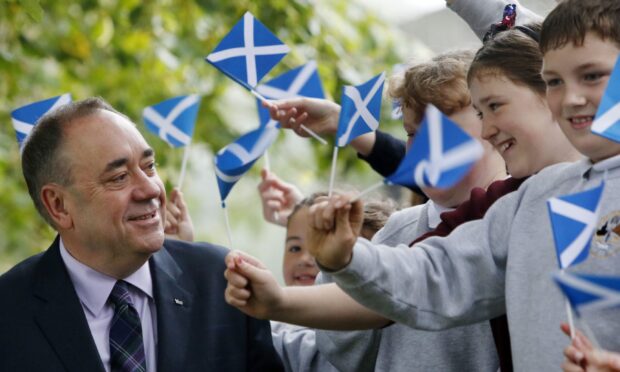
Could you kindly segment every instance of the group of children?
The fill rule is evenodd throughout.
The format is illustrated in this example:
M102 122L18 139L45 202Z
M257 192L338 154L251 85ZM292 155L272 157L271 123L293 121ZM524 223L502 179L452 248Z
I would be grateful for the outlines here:
M239 251L228 256L226 301L250 315L332 331L316 331L315 352L341 370L493 370L555 370L562 366L566 371L593 370L619 370L620 346L616 333L617 315L612 312L588 320L601 345L593 347L581 333L570 342L559 327L566 319L564 299L550 278L558 267L546 202L549 198L586 190L606 181L598 227L620 214L617 197L620 145L590 132L590 127L620 50L620 2L613 0L563 0L540 24L528 24L495 34L473 57L464 52L446 53L427 63L409 67L390 90L403 104L403 122L408 135L413 136L422 119L420 108L432 103L470 134L487 142L485 155L467 178L450 190L423 190L430 200L426 204L392 214L383 230L370 239L358 238L363 220L363 203L341 194L314 203L307 208L305 243L321 269L318 286L281 288L264 266ZM273 103L269 111L286 127L297 128L301 123L328 134L337 118L338 106L321 100L299 99ZM595 248L588 259L570 270L618 276L618 248L599 253ZM380 133L374 133L360 157L370 159L403 157L400 147ZM274 212L287 201L281 192L282 201L270 203ZM362 329L375 329L367 332L350 332Z

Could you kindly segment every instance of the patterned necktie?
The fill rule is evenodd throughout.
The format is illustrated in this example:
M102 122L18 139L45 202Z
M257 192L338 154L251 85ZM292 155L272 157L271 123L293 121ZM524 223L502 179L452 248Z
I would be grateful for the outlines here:
M138 314L132 303L128 289L128 284L123 281L117 281L110 295L109 300L115 307L115 312L112 320L109 337L110 349L111 372L146 372L146 367L145 354L140 319Z

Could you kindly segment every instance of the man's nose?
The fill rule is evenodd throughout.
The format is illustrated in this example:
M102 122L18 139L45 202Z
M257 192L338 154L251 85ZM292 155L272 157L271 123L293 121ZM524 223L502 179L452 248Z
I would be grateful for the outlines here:
M150 176L139 171L139 175L137 178L136 184L133 191L133 195L136 200L147 200L154 199L159 197L162 191L160 185L160 181L158 175Z

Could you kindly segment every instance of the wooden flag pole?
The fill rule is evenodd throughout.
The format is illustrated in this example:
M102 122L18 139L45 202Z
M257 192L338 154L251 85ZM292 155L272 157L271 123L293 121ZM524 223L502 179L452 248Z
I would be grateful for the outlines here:
M571 306L567 298L565 296L565 305L568 321L569 323L570 335L572 341L575 337L575 330L572 312ZM559 274L564 275L565 274L565 270L561 269Z
M182 163L181 171L178 184L178 189L181 190L183 183L186 171L187 162L188 162L190 144L187 144L184 149L184 153Z
M383 181L381 181L369 187L363 191L361 192L348 203L354 203L365 195L381 187L385 184Z
M229 247L227 247L231 250L233 250L233 246L232 235L229 220L228 212L227 207L225 201L222 201L221 205L224 213L225 225L228 239L229 243Z
M338 149L337 143L334 147L331 170L330 175L328 193L328 197L331 197L333 190L333 186L334 182L337 163Z
M321 137L316 133L312 130L308 128L303 124L301 124L300 127L304 131L322 144L325 145L327 144L327 141ZM269 100L268 100L254 89L253 89L249 91L256 97L263 102L269 103Z

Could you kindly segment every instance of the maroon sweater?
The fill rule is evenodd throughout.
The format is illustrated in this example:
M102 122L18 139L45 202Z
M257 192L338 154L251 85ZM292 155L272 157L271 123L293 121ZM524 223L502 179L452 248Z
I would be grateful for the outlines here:
M450 234L450 232L463 223L474 220L481 219L494 202L503 196L516 190L527 178L516 179L514 178L507 179L493 182L486 191L481 188L474 188L471 192L469 200L461 204L453 211L445 212L441 214L441 223L434 229L414 240L410 245L421 241L429 237L436 236L444 237ZM501 371L512 371L512 363L508 325L506 315L501 316L490 320L493 335L498 354Z

